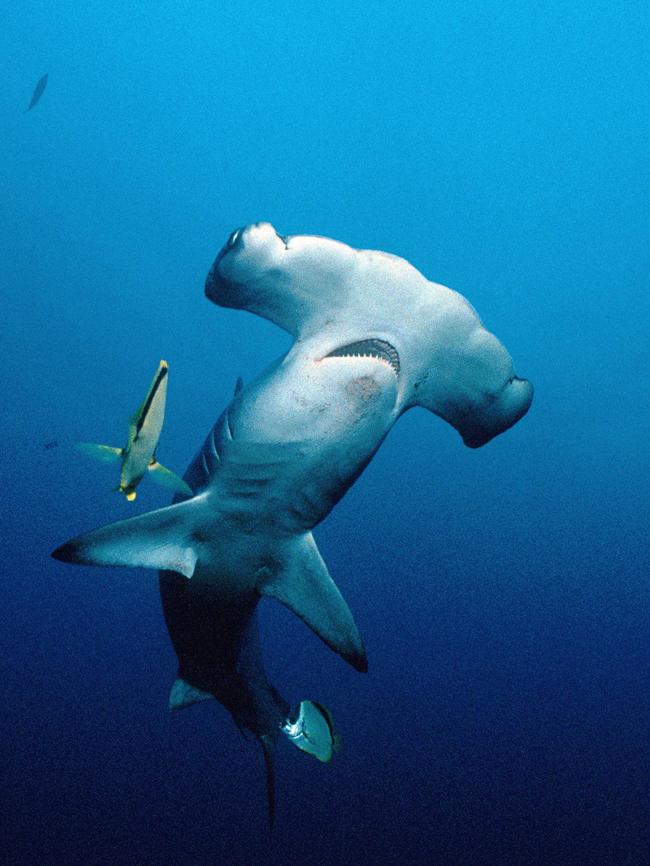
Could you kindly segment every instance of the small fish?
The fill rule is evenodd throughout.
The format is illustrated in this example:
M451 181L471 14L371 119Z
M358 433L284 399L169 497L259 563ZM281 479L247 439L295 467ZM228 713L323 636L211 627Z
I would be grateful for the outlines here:
M52 441L44 442L43 446L45 450L51 450L56 447L58 446L58 442L55 440L50 440Z
M30 103L25 113L29 112L34 107L38 104L46 88L48 80L48 75L47 73L40 78L35 87L32 95Z
M121 462L120 483L116 489L125 496L129 502L136 499L136 488L146 473L157 483L175 492L191 496L193 491L179 476L167 469L158 462L155 455L164 419L167 386L168 364L163 359L160 363L145 399L130 421L128 441L124 448L119 448L91 443L78 443L76 448L87 455L105 462Z

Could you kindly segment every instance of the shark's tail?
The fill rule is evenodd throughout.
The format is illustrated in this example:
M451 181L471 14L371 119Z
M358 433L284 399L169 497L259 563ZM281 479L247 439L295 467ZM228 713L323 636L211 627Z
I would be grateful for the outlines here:
M264 759L266 774L267 799L269 822L271 829L273 828L275 817L275 782L274 755L275 741L272 737L262 736L259 741L261 745Z

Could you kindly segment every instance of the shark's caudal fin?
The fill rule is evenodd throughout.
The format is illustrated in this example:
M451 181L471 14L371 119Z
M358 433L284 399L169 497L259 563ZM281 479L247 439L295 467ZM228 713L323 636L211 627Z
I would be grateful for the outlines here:
M80 564L140 567L175 571L189 578L193 575L198 555L193 542L192 533L201 503L201 496L126 520L114 523L76 537L53 551L52 556L61 561Z
M261 736L259 740L262 750L264 759L266 774L267 802L270 827L273 828L275 817L275 781L274 756L275 742L273 738L266 736Z
M283 603L299 617L332 649L359 671L367 672L367 659L363 643L349 608L332 579L319 553L311 533L305 533L284 544L274 567L264 569L258 584L258 591Z

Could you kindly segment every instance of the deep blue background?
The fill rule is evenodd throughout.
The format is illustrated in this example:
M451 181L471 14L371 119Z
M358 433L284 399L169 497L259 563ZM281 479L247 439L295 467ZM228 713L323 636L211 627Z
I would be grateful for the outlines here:
M3 576L0 585L0 659L2 683L1 863L67 864L273 863L650 864L650 600L648 557L647 239L643 225L648 139L647 75L642 54L646 2L513 3L275 2L231 3L33 2L3 4L0 34L0 220ZM115 473L77 458L69 446L79 439L119 444L161 356L171 362L170 389L160 457L181 471L228 399L237 374L248 379L288 346L288 336L251 315L216 309L202 297L204 275L231 228L264 218L284 233L316 233L406 256L429 277L465 293L537 388L532 411L518 426L476 453L465 449L453 430L421 410L402 419L367 472L317 533L318 543L362 630L371 660L367 677L348 669L284 609L263 605L266 658L273 679L290 700L313 696L331 706L343 736L344 752L325 767L285 745L278 754L278 821L272 839L266 829L261 759L216 703L171 716L165 707L176 664L164 627L153 572L68 568L49 559L49 550L81 530L166 503L164 495L144 483L135 507L111 493ZM24 116L34 83L47 70L51 80L39 106Z

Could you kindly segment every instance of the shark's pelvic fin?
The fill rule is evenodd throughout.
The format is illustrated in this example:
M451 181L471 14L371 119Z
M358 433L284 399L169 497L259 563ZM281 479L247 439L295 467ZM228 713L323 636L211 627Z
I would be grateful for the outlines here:
M123 458L124 452L122 448L113 447L106 445L84 442L74 444L75 449L84 454L90 457L103 462L112 463L120 462Z
M76 537L56 549L52 554L53 558L66 562L85 564L152 568L178 572L188 578L192 577L198 556L192 537L192 532L199 496L193 499L108 525Z
M161 464L155 458L148 464L148 469L151 479L161 486L176 493L188 496L192 496L193 492L184 480Z
M200 689L194 687L179 677L174 682L171 689L169 700L169 704L170 710L179 710L188 707L195 703L214 698L211 694Z
M325 643L356 669L363 672L367 671L367 659L363 643L349 608L332 579L319 553L311 533L305 533L288 542L281 550L280 558L273 567L262 569L258 586L259 593L274 598L284 604L306 623Z

